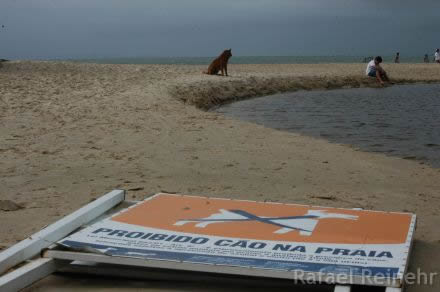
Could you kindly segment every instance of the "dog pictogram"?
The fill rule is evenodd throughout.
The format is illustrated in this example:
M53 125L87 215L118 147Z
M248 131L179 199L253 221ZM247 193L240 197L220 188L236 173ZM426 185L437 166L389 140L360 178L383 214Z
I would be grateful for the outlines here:
M196 223L195 226L200 228L204 228L210 224L219 223L255 221L280 227L273 233L280 234L284 234L295 230L299 231L299 235L310 236L320 220L334 218L350 220L357 220L358 216L336 213L328 213L324 210L310 210L304 215L298 216L268 217L258 216L243 210L231 210L219 209L220 213L215 213L206 218L190 219L182 219L176 222L174 225L181 226L187 223Z

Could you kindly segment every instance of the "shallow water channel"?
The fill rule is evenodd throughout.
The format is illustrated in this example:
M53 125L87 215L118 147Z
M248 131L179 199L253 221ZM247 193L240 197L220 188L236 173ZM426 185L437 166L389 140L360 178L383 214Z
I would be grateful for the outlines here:
M319 91L301 91L285 94L281 94L240 101L222 106L214 110L225 115L267 126L272 128L316 137L320 137L336 143L348 144L365 151L378 152L401 157L407 159L413 159L440 168L440 84L417 84L415 85L398 85L385 88L365 88Z

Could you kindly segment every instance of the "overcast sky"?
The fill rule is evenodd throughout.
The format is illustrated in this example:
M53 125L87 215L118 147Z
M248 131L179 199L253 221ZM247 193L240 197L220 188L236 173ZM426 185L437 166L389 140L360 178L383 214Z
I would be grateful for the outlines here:
M214 56L225 48L232 48L233 54L242 56L311 55L323 56L332 55L390 55L397 51L404 55L418 56L427 53L431 55L436 47L440 47L440 0L246 0L71 0L0 0L0 58L86 58L109 57L178 56Z

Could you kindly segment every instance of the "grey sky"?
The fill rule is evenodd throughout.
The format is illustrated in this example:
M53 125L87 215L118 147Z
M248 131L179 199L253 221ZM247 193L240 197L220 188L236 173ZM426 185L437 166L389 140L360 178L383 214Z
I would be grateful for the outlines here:
M167 56L216 56L222 49L232 47L234 55L388 55L398 51L403 55L415 55L432 54L435 47L440 47L440 0L422 0L416 1L398 0L187 0L0 0L0 58L61 58Z

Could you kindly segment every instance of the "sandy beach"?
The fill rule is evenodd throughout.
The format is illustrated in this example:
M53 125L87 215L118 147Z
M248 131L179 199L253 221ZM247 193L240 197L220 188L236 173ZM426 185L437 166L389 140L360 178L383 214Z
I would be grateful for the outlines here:
M440 221L440 171L418 162L377 154L362 152L346 145L332 144L324 140L278 131L242 121L234 120L206 110L213 106L239 99L297 90L327 89L353 87L377 87L376 82L364 76L365 64L263 65L228 65L229 77L201 75L206 66L188 65L113 65L74 63L14 61L4 63L0 71L0 237L0 249L5 249L112 189L119 188L128 190L128 199L139 200L159 191L208 196L344 207L357 207L376 210L413 212L418 215L418 226L410 270L435 271L440 268L440 233L437 226ZM32 291L111 291L119 290L137 291L215 291L208 284L179 284L121 281L98 279L81 279L54 275L26 289ZM440 66L436 64L384 64L395 83L440 82ZM407 291L440 291L440 275L433 286L410 286ZM217 286L216 291L235 290L229 286ZM255 287L240 287L240 292L247 289L256 291Z

